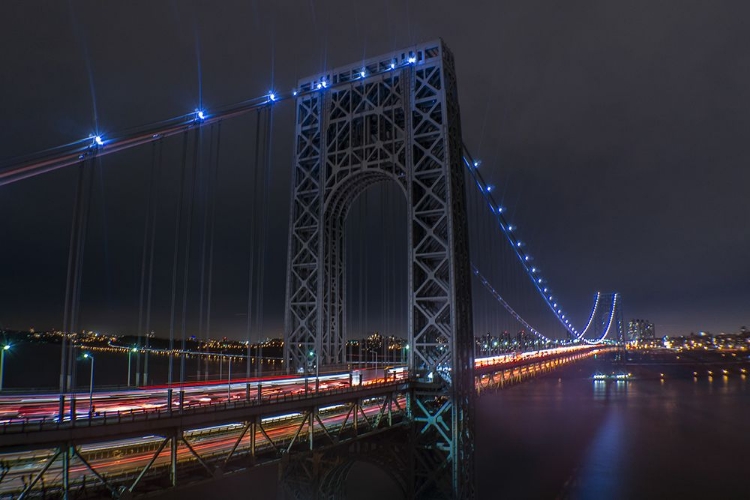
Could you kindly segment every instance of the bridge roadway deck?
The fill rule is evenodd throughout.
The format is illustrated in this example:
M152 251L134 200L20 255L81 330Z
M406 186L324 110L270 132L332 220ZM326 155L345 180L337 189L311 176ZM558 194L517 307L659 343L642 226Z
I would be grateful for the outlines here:
M191 429L252 420L263 416L290 413L313 407L322 407L382 396L396 392L405 393L410 389L410 382L398 381L339 389L299 395L286 394L261 400L254 400L216 404L170 411L165 409L158 411L121 413L114 418L102 419L82 419L58 423L53 421L23 423L3 426L0 435L0 449L5 452L54 447L65 442L83 444L148 435L170 435L177 429Z
M373 383L367 385L325 390L303 394L286 393L263 397L208 404L199 406L185 406L182 410L165 408L138 409L71 421L57 422L50 419L28 419L5 422L0 428L0 451L7 452L54 447L65 442L84 444L147 435L169 435L177 429L193 429L252 420L266 416L281 415L315 407L322 407L397 393L406 393L413 389L425 389L429 387L404 379L396 381ZM478 390L482 390L480 378L486 374L509 371L531 365L559 360L573 361L596 352L603 346L572 346L544 351L505 354L476 360L475 369Z
M532 364L564 359L573 361L581 358L580 357L594 354L600 351L611 349L611 347L600 345L579 345L567 347L545 350L505 354L477 359L475 365L475 375L477 376L494 372L516 368Z

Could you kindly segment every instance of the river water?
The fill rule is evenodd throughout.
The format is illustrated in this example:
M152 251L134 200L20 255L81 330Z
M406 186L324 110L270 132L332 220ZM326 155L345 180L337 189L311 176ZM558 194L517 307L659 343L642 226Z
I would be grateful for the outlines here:
M646 354L630 353L618 361L611 356L593 358L560 369L548 375L493 393L484 393L476 402L476 482L478 499L582 499L586 500L653 499L750 499L748 476L750 464L750 389L746 375L740 373L742 366L750 373L750 363L738 364L742 356L678 353ZM14 353L6 357L5 388L54 387L59 380L59 347L47 345L14 347ZM276 468L270 467L251 471L234 479L205 486L212 494L220 492L223 498L245 498L249 480L260 497L276 498ZM368 466L355 466L350 475L348 497L358 499L398 498L386 476ZM112 353L97 353L96 380L108 385L124 385L127 374L127 355ZM624 382L591 380L593 373L632 372L634 379ZM151 361L153 382L160 383L166 378L166 358L154 356ZM89 365L81 360L78 375L79 386L88 385ZM214 360L209 368L213 378L228 367ZM197 360L188 360L186 372L193 380L197 375ZM201 486L194 491L183 492L185 498L201 498ZM245 366L238 362L232 367L236 376L244 376ZM269 372L275 365L263 368Z
M586 360L557 371L550 375L478 399L476 425L477 489L479 498L543 499L570 498L593 500L689 498L708 499L750 498L748 483L750 440L750 390L746 376L739 371L749 363L736 364L737 358L712 355L708 357L671 353L656 356L630 353L630 364L614 365L610 357ZM634 379L627 382L595 382L590 379L595 372L610 373L614 371L633 372Z

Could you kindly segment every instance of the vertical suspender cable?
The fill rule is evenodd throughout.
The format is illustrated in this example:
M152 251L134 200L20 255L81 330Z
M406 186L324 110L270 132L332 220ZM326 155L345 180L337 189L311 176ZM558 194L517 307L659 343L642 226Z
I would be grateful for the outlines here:
M261 114L264 110L260 109L256 114L256 127L255 131L253 175L252 196L250 205L249 232L250 237L248 277L248 291L247 310L246 337L248 344L248 361L246 374L249 379L250 373L250 347L252 322L254 291L254 283L256 232L257 226L256 221L259 193L260 149ZM259 375L261 362L256 351L256 361L255 371L257 377Z
M217 129L217 134L215 152L215 166L213 173L210 220L209 239L208 271L207 294L205 324L205 339L208 340L210 335L212 295L213 270L214 254L215 232L216 206L216 194L218 186L219 163L221 140L221 122L219 122ZM208 370L209 358L205 355L205 380L208 380Z
M189 183L189 194L187 200L187 217L185 247L183 273L183 289L181 323L181 343L180 366L180 380L181 390L185 381L186 349L186 336L187 308L189 285L190 253L192 234L193 211L195 204L194 202L197 174L199 167L200 146L202 133L202 129L199 126L194 133L192 173ZM182 396L180 402L180 408L182 405Z
M261 251L258 257L258 281L256 299L256 329L259 335L258 339L260 343L263 333L264 324L263 320L264 298L264 282L267 247L266 237L268 221L268 193L270 185L271 163L272 132L273 118L272 113L273 107L268 107L266 114L266 120L264 126L264 155L263 159L264 165L263 189L261 207L260 246Z
M149 185L146 211L144 223L140 281L139 300L139 309L137 335L137 348L135 385L139 387L140 383L141 357L140 353L142 345L142 341L144 309L146 278L146 272L148 260L148 250L151 243L149 240L151 220L151 212L156 208L152 206L153 200L152 194L156 183L155 174L158 142L153 142L151 149L151 165L149 177Z
M149 256L147 286L146 309L144 331L146 337L146 341L144 359L143 383L148 385L149 365L149 357L151 326L151 312L153 285L154 254L156 233L156 207L158 200L158 176L161 171L163 155L163 139L158 142L158 154L156 168L154 174L155 183L152 185L151 200L151 205L153 209L151 213L151 233L150 238L151 244L149 252Z
M206 182L201 184L206 186L204 190L204 199L203 222L201 236L200 270L198 320L198 333L197 337L199 340L203 339L204 311L205 286L206 276L206 267L209 215L212 193L211 181L213 164L214 130L214 125L212 124L209 130L209 145L208 164L205 172ZM200 380L201 372L201 356L197 356L197 376L196 380Z
M75 332L78 327L78 317L80 309L80 303L83 269L83 261L85 246L87 235L87 228L91 204L94 181L94 174L99 163L99 158L95 156L89 168L88 181L84 181L86 185L84 191L84 198L81 205L83 210L79 214L79 231L77 241L77 246L73 293L71 302L70 323L70 331ZM71 381L72 389L74 389L75 383L75 378L74 347L72 342L69 347ZM75 410L71 406L71 414ZM70 416L73 420L74 415Z
M182 159L180 168L179 185L179 193L176 214L172 274L169 337L168 370L168 393L167 400L168 411L172 411L172 390L174 359L174 335L176 304L177 275L178 267L179 247L182 222L182 217L184 196L185 172L187 168L188 131L183 133L183 144Z
M64 411L64 395L69 389L70 385L70 381L68 377L68 364L73 361L69 359L68 352L68 337L71 332L69 323L73 288L73 277L75 273L74 267L76 262L77 237L79 229L79 214L81 210L85 169L85 160L82 160L79 164L78 180L76 186L75 196L70 238L66 280L62 332L61 358L59 388L60 392L60 403L58 417L62 422Z

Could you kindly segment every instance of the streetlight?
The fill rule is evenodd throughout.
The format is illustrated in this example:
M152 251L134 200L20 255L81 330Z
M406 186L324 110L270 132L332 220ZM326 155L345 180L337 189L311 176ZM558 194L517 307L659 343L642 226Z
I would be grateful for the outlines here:
M227 388L228 401L231 401L231 375L232 361L232 357L230 353L228 360L228 390Z
M4 359L6 351L10 350L10 346L9 344L5 344L0 351L0 391L2 391L3 385L4 363Z
M90 373L90 383L89 406L89 418L91 419L93 416L93 395L94 373L94 357L89 353L84 353L83 357L91 360Z
M315 369L316 377L315 392L317 393L319 390L319 357L318 353L314 350L313 350L308 353L308 355L311 359L310 360L311 362L314 357L315 361ZM307 373L307 367L306 369L306 375ZM306 386L307 388L307 381Z
M132 353L136 353L139 350L135 347L131 348L133 349L128 350L128 359L127 386L130 387L131 373L131 357Z
M305 395L307 395L308 391L308 385L309 365L311 360L315 354L312 350L308 352L308 360L306 360L303 366L305 381Z

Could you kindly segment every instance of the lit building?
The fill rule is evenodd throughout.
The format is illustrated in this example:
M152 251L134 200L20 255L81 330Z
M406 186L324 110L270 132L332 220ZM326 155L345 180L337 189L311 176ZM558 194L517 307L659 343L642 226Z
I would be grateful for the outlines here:
M638 340L653 339L655 338L655 328L653 323L647 320L641 319L632 319L628 324L628 341Z

